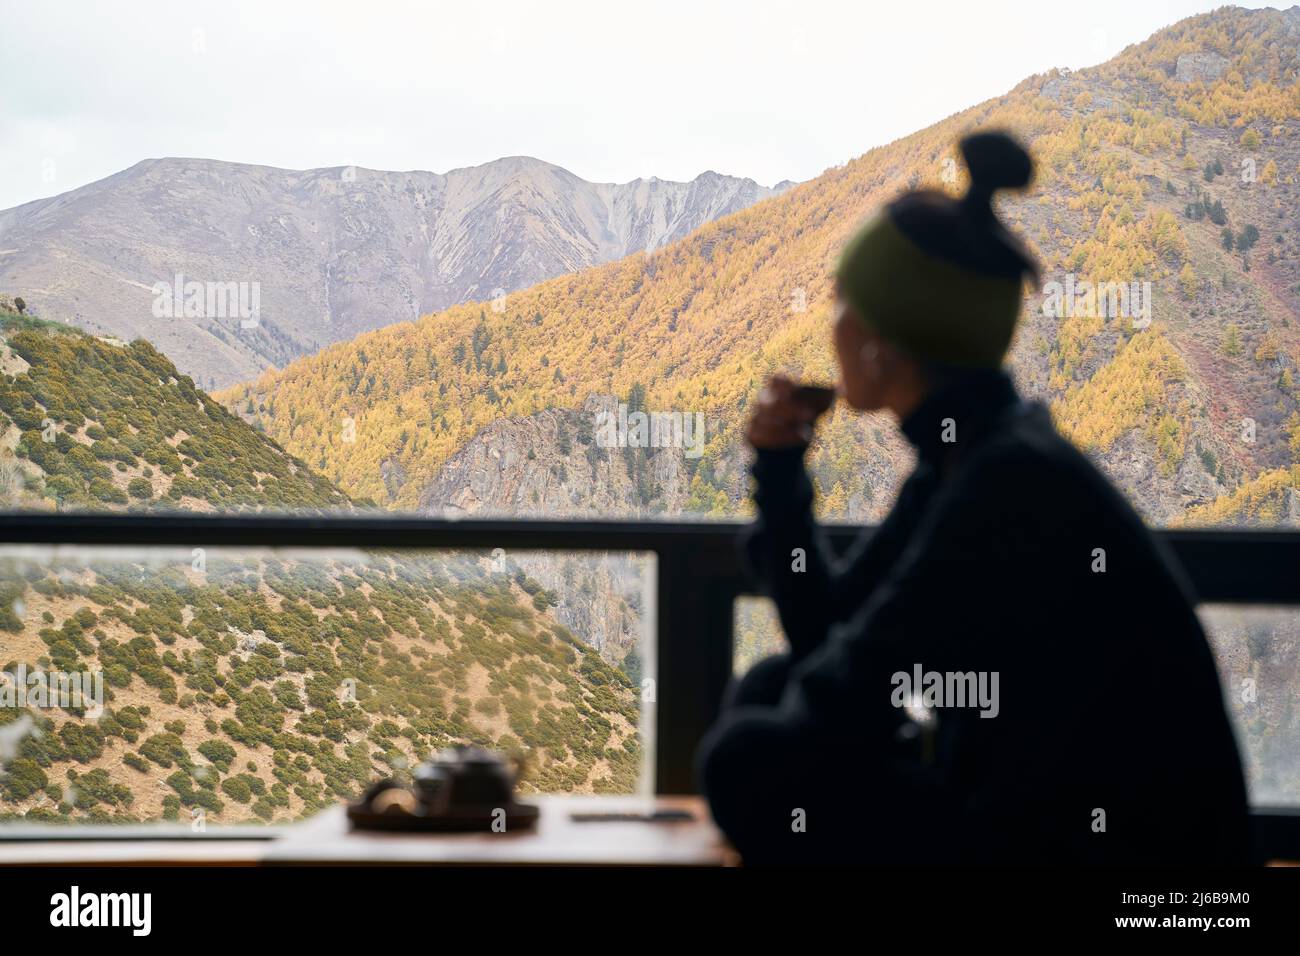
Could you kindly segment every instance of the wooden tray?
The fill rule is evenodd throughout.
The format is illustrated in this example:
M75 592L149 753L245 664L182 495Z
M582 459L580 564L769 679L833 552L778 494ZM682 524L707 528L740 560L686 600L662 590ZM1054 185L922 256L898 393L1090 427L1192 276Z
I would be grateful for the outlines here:
M534 828L540 815L539 808L534 805L517 803L507 804L503 807L491 806L469 806L453 808L450 812L435 814L389 814L371 812L363 801L347 805L347 816L354 829L412 832L491 832L496 809L505 809L505 833Z

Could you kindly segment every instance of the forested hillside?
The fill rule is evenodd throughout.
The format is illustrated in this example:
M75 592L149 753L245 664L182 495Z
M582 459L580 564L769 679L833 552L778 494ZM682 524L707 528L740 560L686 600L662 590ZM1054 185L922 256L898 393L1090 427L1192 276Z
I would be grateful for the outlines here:
M21 735L0 779L0 818L126 820L191 817L198 811L217 822L293 819L354 795L378 777L404 772L435 749L466 741L529 755L524 790L631 792L640 774L639 704L629 679L549 617L550 596L513 567L499 573L472 556L359 555L318 561L260 553L208 552L199 563L186 551L38 554L0 559L3 647L0 663L11 685L32 672L102 672L107 698L101 714L83 707L0 708L0 735Z
M590 395L640 396L648 408L705 413L710 437L704 457L688 461L689 491L678 499L683 510L730 515L744 510L745 484L739 461L738 426L766 374L785 367L819 379L833 375L827 340L831 270L840 245L868 214L906 187L965 188L953 144L978 126L1011 128L1032 146L1040 168L1034 190L1005 202L1004 213L1043 258L1046 281L1150 283L1151 314L1045 315L1043 293L1030 290L1012 365L1026 391L1050 403L1062 428L1099 459L1153 521L1208 520L1285 520L1297 478L1300 240L1294 210L1300 197L1300 12L1224 10L1176 24L1097 68L1032 77L1008 93L839 167L779 197L710 224L650 256L638 255L514 293L501 306L467 305L371 333L222 394L221 399L349 492L398 508L439 507L427 493L445 463L491 422L513 421L526 430L533 415L550 408L581 408ZM906 456L881 423L839 413L812 456L825 515L848 518L876 518L887 505ZM623 508L644 513L674 509L652 484ZM580 494L570 494L572 511L590 507Z

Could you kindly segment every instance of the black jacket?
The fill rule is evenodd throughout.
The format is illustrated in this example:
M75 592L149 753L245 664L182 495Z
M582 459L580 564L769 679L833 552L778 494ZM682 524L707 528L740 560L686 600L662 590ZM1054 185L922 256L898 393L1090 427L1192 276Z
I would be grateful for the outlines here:
M1119 493L1053 427L1045 407L1021 401L1001 372L975 375L931 394L902 425L919 458L885 521L837 562L825 546L811 513L812 491L799 450L760 453L753 468L759 517L745 543L748 559L778 610L791 650L743 682L700 752L700 772L716 818L748 861L1054 862L1246 862L1249 821L1242 770L1213 658L1181 572ZM947 695L932 700L929 723L917 725L898 705L903 694L932 686L937 674ZM919 676L922 685L910 688L900 675ZM983 678L984 705L974 692Z

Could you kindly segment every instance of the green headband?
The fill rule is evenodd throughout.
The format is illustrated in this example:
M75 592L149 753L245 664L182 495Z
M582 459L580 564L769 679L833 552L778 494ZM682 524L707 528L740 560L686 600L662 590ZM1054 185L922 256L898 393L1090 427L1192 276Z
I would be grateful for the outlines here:
M836 273L841 294L865 323L915 358L956 366L999 368L1010 344L1020 307L1022 281L981 275L926 253L900 231L887 211L875 217L845 247Z

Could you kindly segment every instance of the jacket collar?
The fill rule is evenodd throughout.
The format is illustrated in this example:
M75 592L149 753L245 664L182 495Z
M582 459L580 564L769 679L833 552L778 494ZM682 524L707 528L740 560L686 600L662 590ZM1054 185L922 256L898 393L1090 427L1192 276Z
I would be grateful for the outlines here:
M1010 377L1000 369L963 371L934 388L901 423L902 432L916 450L920 461L945 469L960 452L978 442L991 424L1008 408L1019 403L1020 398Z

